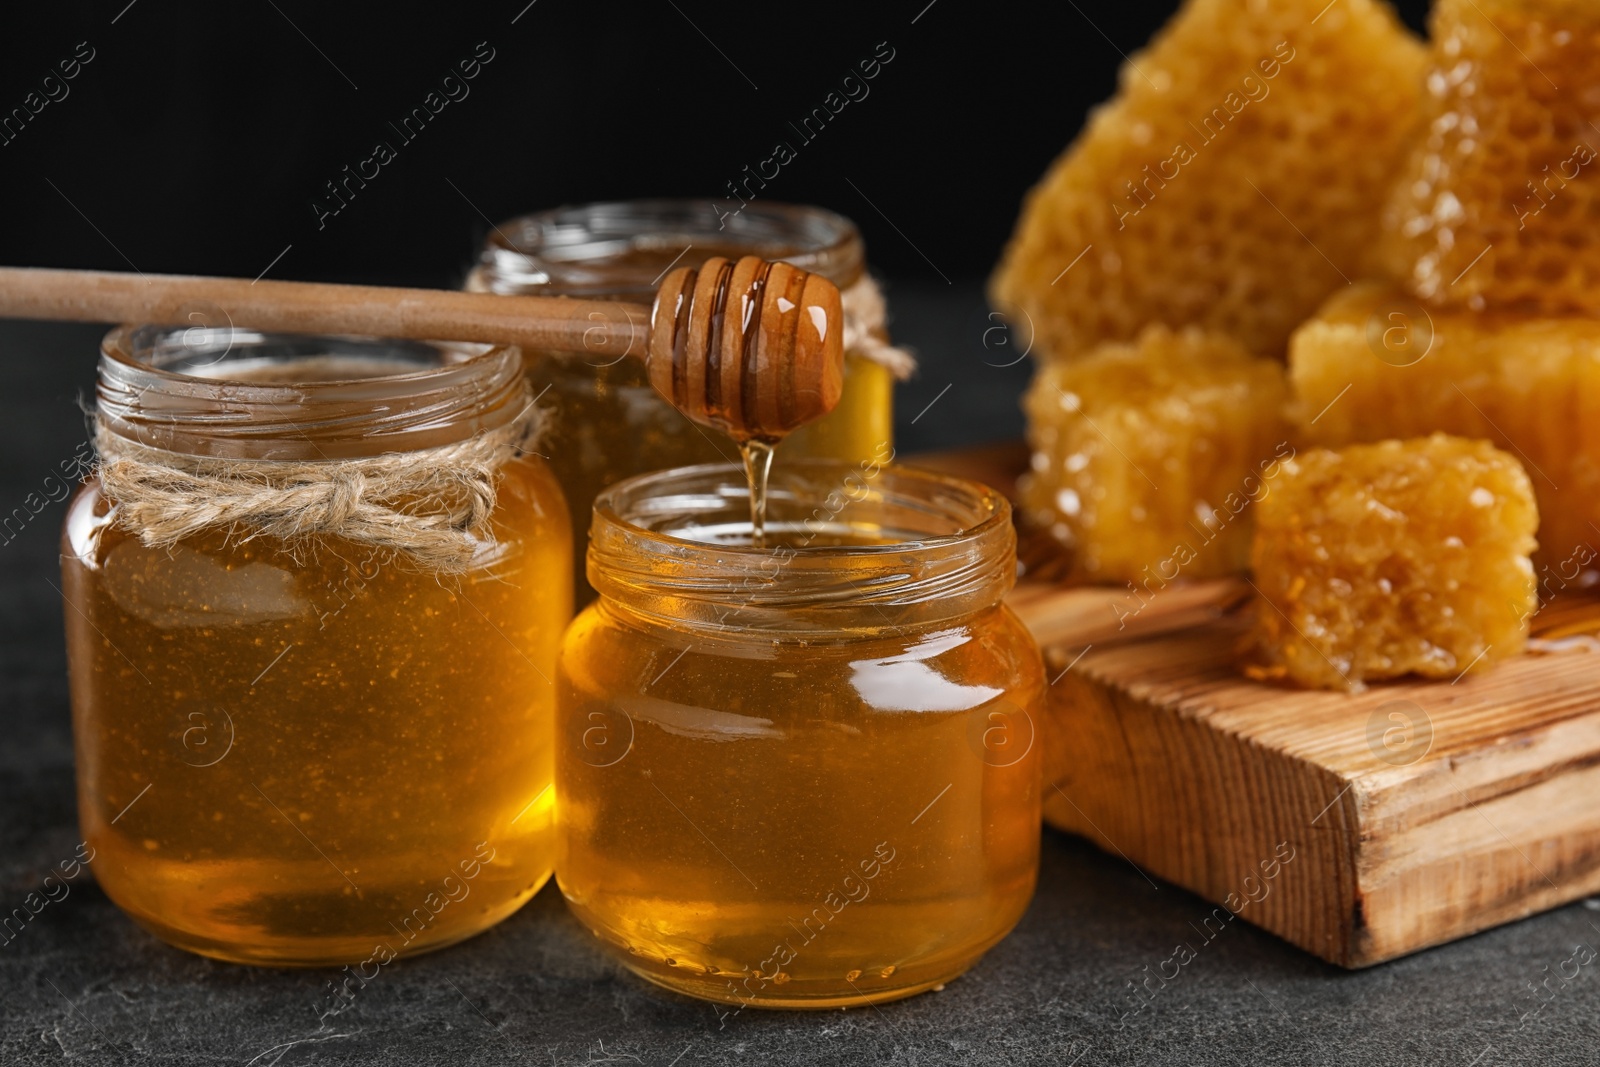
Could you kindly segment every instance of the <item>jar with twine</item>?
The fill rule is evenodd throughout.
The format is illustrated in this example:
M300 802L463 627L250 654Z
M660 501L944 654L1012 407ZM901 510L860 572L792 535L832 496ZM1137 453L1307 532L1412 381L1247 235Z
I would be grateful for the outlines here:
M165 548L204 531L225 530L238 539L273 538L292 552L312 549L320 536L381 548L425 570L461 573L494 541L491 520L505 463L530 450L542 418L525 388L516 349L303 337L288 338L201 327L171 331L148 327L115 331L107 340L100 368L94 435L99 458L97 476L119 524L151 548Z
M557 645L571 613L571 528L559 485L534 449L538 422L516 348L263 333L229 328L120 327L103 342L94 420L99 466L68 505L61 548L81 822L102 888L133 918L174 945L212 957L260 964L367 966L469 937L517 910L548 879L553 863L552 729Z

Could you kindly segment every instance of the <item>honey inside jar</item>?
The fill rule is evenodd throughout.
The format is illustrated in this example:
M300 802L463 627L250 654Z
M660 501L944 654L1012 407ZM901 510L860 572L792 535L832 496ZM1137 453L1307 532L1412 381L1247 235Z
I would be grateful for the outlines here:
M102 888L127 913L172 944L213 957L256 963L373 965L469 937L516 910L548 879L553 860L552 717L555 650L570 609L568 521L554 477L537 457L521 456L500 468L492 526L462 573L434 574L400 551L336 537L290 546L275 538L219 529L153 549L124 527L98 481L88 482L69 506L63 538L63 569L82 825ZM197 344L191 333L146 330L113 332L101 359L100 414L117 431L162 449L227 457L329 460L432 448L505 423L526 407L515 349L457 351L411 343L274 337L237 332Z
M563 644L558 686L557 779L562 798L558 881L577 917L635 973L676 991L737 1006L833 1008L905 997L958 976L1012 928L1032 896L1038 857L1039 777L1033 726L1044 686L1037 647L1001 598L1014 576L1014 539L1005 502L981 486L878 465L778 464L770 485L766 551L751 548L746 485L727 467L692 468L632 479L609 490L596 506L589 565L600 598L576 619Z
M564 208L507 221L492 229L480 262L467 279L468 290L595 299L651 300L660 281L675 267L698 266L716 255L733 260L749 255L787 262L830 279L846 293L846 309L851 306L850 290L865 279L864 247L850 220L822 209L780 204L751 204L736 215L722 217L711 201L645 200ZM712 462L741 463L739 446L724 435L691 422L655 391L640 360L597 350L589 353L527 352L528 371L533 390L553 416L541 449L559 478L572 512L575 544L582 545L594 499L607 485L646 471ZM779 462L808 458L863 462L892 445L892 370L857 351L847 351L843 396L833 413L789 435L778 446ZM576 560L575 585L580 606L593 597L580 559Z

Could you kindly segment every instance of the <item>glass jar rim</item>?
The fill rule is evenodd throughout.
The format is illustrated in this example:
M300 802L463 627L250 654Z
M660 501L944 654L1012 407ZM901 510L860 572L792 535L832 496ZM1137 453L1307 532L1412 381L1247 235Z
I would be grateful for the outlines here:
M817 635L933 625L968 616L996 605L1015 582L1015 535L1008 500L988 486L909 466L807 460L780 462L773 470L769 491L768 548L748 545L748 489L742 469L722 463L645 473L608 486L595 501L588 559L589 579L600 594L643 616L703 629ZM828 543L843 535L872 538L876 543Z
M864 271L864 250L859 230L849 218L821 207L764 201L750 202L735 211L725 211L711 198L658 198L569 205L512 218L491 228L470 287L496 292L525 292L531 289L573 296L645 296L655 291L670 255L686 256L699 242L714 254L733 250L785 262L828 278L842 288L856 282ZM662 262L623 263L618 260L623 253L642 250L662 252ZM671 265L699 265L688 257Z
M102 342L96 393L98 421L111 433L150 447L196 456L297 461L348 458L442 446L509 424L525 407L520 350L513 346L400 340L359 336L279 333L238 328L125 325L111 329ZM300 376L282 374L299 365Z

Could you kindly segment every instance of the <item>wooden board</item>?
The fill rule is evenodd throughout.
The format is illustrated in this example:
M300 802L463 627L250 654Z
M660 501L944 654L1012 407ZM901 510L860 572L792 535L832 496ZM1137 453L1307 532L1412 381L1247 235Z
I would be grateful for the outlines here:
M1234 648L1248 620L1248 586L1226 581L1168 586L1123 628L1112 605L1129 603L1127 589L1067 588L1024 580L1010 600L1046 648L1052 686L1042 737L1046 754L1045 819L1334 963L1350 968L1370 965L1600 892L1600 642L1568 635L1600 631L1600 597L1560 592L1533 621L1540 650L1455 681L1381 683L1358 695L1303 691L1245 678L1235 665ZM983 454L917 457L913 462L980 479L1010 491L1016 453L994 450Z

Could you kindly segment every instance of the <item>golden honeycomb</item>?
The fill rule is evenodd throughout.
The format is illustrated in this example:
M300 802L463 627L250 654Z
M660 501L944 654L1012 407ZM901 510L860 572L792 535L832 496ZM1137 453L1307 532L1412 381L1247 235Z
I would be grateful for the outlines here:
M1079 360L1042 363L1025 398L1033 467L1021 484L1024 521L1068 550L1068 573L1076 578L1133 582L1152 591L1175 579L1214 577L1247 567L1253 505L1267 493L1281 457L1291 453L1283 413L1287 392L1281 363L1253 356L1234 340L1193 328L1177 333L1159 325L1148 327L1135 344L1106 343Z
M1290 346L1290 376L1298 441L1332 446L1440 431L1487 440L1523 459L1537 496L1540 514L1541 565L1567 569L1563 561L1594 559L1600 537L1600 319L1579 316L1533 317L1510 312L1430 311L1400 293L1366 282L1340 293L1295 333Z
M1252 562L1259 598L1252 644L1264 665L1252 673L1288 679L1309 687L1359 689L1365 681L1412 674L1451 679L1522 651L1538 600L1531 560L1538 514L1528 477L1517 459L1486 442L1437 434L1428 437L1351 446L1341 450L1311 449L1283 462L1274 490L1259 503Z
M1255 354L1280 357L1291 330L1329 294L1367 266L1381 211L1420 114L1425 51L1381 0L1189 0L1171 23L1121 70L1119 95L1093 113L1084 131L1031 192L992 284L991 300L1024 330L1031 328L1037 355L1071 357L1104 340L1132 340L1147 323L1200 326L1237 337Z
M1590 0L1439 0L1432 17L1433 52L1427 77L1429 125L1406 165L1385 213L1381 255L1383 271L1434 305L1553 312L1600 310L1600 127L1600 4Z

